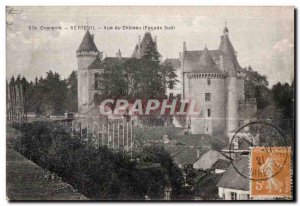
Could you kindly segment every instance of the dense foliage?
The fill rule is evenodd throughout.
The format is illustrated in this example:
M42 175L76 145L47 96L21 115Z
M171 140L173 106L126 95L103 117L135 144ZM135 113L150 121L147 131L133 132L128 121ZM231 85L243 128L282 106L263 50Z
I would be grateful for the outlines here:
M56 72L48 71L45 78L40 77L39 80L36 76L35 82L28 82L25 77L17 76L16 78L14 77L11 78L9 84L11 86L18 85L22 85L24 89L26 104L26 112L34 112L38 114L45 115L61 115L68 111L72 112L77 111L77 74L73 71L70 76L66 79L61 79L60 75Z
M118 65L104 65L105 69L100 75L100 81L99 87L103 94L98 98L105 99L109 98L114 99L120 98L129 99L149 99L154 98L158 99L165 98L166 88L173 88L177 81L176 78L177 77L174 72L174 68L169 64L161 64L159 58L159 54L155 47L154 42L150 42L147 46L145 53L140 59L134 58L129 59L123 63Z
M132 161L128 155L120 152L110 150L106 147L97 147L92 144L92 140L83 143L77 134L72 135L64 126L58 123L40 122L32 122L34 123L18 124L13 126L20 131L21 135L13 141L14 148L26 157L32 160L44 168L56 173L80 192L88 197L92 199L143 199L146 195L153 199L159 199L164 197L164 188L171 185L173 189L172 195L179 194L183 183L183 177L181 172L175 164L169 154L160 147L147 147L143 149L139 156L140 164L136 161ZM144 168L140 165L146 164L151 166ZM153 164L160 166L152 167Z
M257 71L253 70L251 66L248 66L245 70L247 77L245 80L245 94L246 98L256 98L257 106L258 109L262 109L266 107L266 106L270 104L270 99L271 93L268 87L269 84L267 80L267 76L259 74Z

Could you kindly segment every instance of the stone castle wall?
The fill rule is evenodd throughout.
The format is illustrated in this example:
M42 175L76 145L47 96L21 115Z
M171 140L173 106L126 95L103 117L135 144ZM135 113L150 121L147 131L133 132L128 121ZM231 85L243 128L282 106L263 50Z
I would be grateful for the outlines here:
M194 114L191 118L191 133L198 134L202 134L223 133L225 129L226 125L225 121L226 107L225 96L226 92L225 87L225 80L223 77L215 78L210 78L211 83L212 84L208 85L208 78L201 78L187 77L185 81L188 81L187 87L185 84L186 93L185 94L185 98L189 97L196 100L199 106L200 114L196 116ZM211 100L206 102L205 98L205 93L211 93ZM208 117L208 109L210 109L210 117Z

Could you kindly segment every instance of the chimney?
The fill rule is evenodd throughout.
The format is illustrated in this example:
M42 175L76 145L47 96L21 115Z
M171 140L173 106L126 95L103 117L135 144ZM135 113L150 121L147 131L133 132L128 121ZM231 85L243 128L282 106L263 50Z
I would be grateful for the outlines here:
M119 48L117 54L116 52L116 57L120 59L122 58L120 49Z
M157 43L157 36L154 36L154 43L158 44Z
M200 156L200 152L198 148L197 153L197 158L201 157Z
M183 52L187 51L186 50L186 42L183 42Z

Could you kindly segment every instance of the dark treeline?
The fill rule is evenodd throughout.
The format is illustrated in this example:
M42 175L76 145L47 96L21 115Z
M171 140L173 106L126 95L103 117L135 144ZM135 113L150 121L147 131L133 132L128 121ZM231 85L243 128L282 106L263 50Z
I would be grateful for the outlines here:
M247 74L247 78L245 81L245 93L246 97L252 97L256 98L258 112L257 113L257 119L269 121L273 124L280 128L286 137L288 142L291 143L293 142L294 132L294 102L295 96L294 92L295 88L294 80L291 84L278 82L278 83L269 88L269 84L266 76L260 75L257 71L253 70L251 66L247 67L249 68L244 68Z
M38 115L61 115L67 112L77 112L77 74L74 70L67 79L62 79L60 75L56 72L48 71L45 78L40 77L39 79L36 77L34 82L30 81L30 82L23 76L12 77L9 82L9 86L22 84L25 92L26 106L26 112L34 112Z
M173 68L168 65L161 66L158 62L158 59L152 60L148 57L140 60L132 59L121 65L115 66L112 68L108 66L104 73L100 75L99 87L104 90L98 89L102 94L99 98L94 99L95 103L100 103L102 98L154 98L164 97L166 87L172 87L176 82ZM25 90L26 108L26 112L35 112L39 115L61 115L67 112L76 112L78 103L77 94L77 74L74 70L67 79L63 79L57 72L48 71L45 78L36 78L34 82L28 82L25 77L17 76L10 79L9 85L15 85L22 84ZM247 74L247 78L245 81L245 92L246 98L256 98L258 111L257 115L257 119L270 119L278 125L279 127L293 136L294 124L294 81L292 84L284 83L278 83L269 88L269 84L266 76L260 74L249 66L245 70ZM124 78L124 70L128 75L125 77L131 77L131 80ZM156 72L152 73L153 68ZM144 67L145 71L141 71Z

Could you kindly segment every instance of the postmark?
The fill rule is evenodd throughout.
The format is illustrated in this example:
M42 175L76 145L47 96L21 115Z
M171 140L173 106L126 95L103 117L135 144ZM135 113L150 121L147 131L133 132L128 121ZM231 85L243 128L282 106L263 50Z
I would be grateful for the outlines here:
M271 151L271 148L276 147L282 147L287 148L288 146L284 136L280 129L271 123L259 121L254 121L256 122L251 122L245 125L238 129L231 139L229 147L229 153L232 165L238 174L247 179L256 181L261 180L266 180L270 177L259 176L261 177L250 177L250 175L247 176L243 174L243 171L239 171L235 164L235 160L237 156L250 154L250 149L253 147L262 147L267 149L267 151ZM281 171L282 168L277 168L276 172L272 174L274 176ZM287 154L284 157L284 164L287 160Z
M282 198L291 197L291 186L292 182L291 165L291 147L252 147L250 154L250 197L255 198Z

